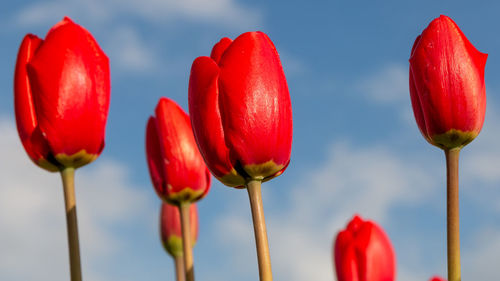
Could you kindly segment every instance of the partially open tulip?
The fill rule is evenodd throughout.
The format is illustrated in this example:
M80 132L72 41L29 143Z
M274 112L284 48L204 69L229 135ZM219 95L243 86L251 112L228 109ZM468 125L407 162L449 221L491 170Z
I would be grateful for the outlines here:
M261 32L248 32L241 35L233 41L228 38L224 38L214 46L210 57L199 57L193 62L189 84L189 107L194 133L201 152L210 170L220 181L229 186L240 187L250 180L264 181L280 175L286 168L290 159L292 139L292 114L290 98L287 84L278 53L268 36Z
M435 276L433 277L428 281L445 281L447 280L438 276Z
M161 240L166 251L174 257L179 257L183 255L182 233L181 228L181 221L178 207L163 202L161 209L160 220L160 232ZM194 246L198 236L198 213L196 205L191 203L189 212L191 229L190 233L192 237L192 245Z
M362 219L356 215L349 223L346 229L338 233L335 240L333 257L338 281L391 281L395 280L395 257L393 249L389 239L381 227L371 221Z
M410 63L410 92L413 109L416 120L422 134L429 143L444 149L460 148L472 141L478 134L482 127L485 115L486 101L484 75L487 54L481 53L472 45L452 19L443 15L432 21L426 29L416 39L411 52Z
M147 124L146 141L146 146L147 160L152 181L158 195L165 201L177 205L184 202L193 202L198 200L205 196L209 190L211 178L210 173L205 164L196 144L193 134L189 117L175 102L167 98L161 98L155 110L155 116L150 117Z
M39 166L50 171L58 171L68 167L77 168L96 159L104 147L105 127L108 112L110 96L110 83L109 60L90 33L66 17L49 31L44 40L32 34L26 35L20 47L15 70L14 89L15 112L18 131L24 147L30 158Z

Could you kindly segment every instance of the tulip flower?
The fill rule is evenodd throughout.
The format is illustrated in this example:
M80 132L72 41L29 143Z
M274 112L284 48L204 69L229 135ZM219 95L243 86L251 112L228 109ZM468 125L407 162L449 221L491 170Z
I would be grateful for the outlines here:
M50 171L59 171L68 167L77 168L91 162L98 157L104 147L105 127L108 112L110 95L110 84L109 61L107 57L89 32L66 17L51 29L44 40L32 34L26 35L20 47L17 59L14 83L14 94L16 121L20 138L26 151L35 164Z
M249 194L256 237L260 280L272 280L270 259L261 198L261 182L271 179L283 173L290 161L292 138L292 112L289 91L281 63L275 47L267 35L261 32L247 32L234 39L224 38L214 46L210 57L200 57L194 60L189 81L189 107L194 134L201 153L208 167L214 176L226 185L234 187L246 187Z
M192 250L190 239L185 238L190 237L189 208L190 204L204 197L209 191L211 179L210 173L205 164L196 144L193 134L189 117L175 102L167 98L161 98L155 110L155 116L149 118L146 131L146 153L151 178L155 189L160 198L167 203L177 205L180 211L182 223L184 259L186 270L186 279L190 281L194 279Z
M71 280L81 280L81 274L74 188L74 170L95 160L104 148L105 128L109 105L110 89L109 60L90 33L67 17L50 29L44 40L30 33L23 38L17 58L14 81L14 97L16 121L19 135L26 152L34 163L47 170L62 172L66 209L70 255Z
M432 277L429 281L446 281L446 279L444 279L438 276L436 276Z
M484 122L486 103L484 72L487 55L478 51L468 40L453 20L445 16L441 16L432 22L415 41L411 52L410 63L410 92L413 109L416 120L422 134L428 142L444 149L451 149L464 146L473 140L479 133Z
M175 264L177 281L184 280L184 275L183 252L182 235L180 214L177 207L163 202L161 209L160 218L160 234L162 243L166 251L173 257ZM198 236L198 213L196 204L191 204L189 211L190 223L190 228L192 247L195 244Z
M286 168L290 160L292 137L292 115L290 98L286 81L277 51L268 37L263 32L249 32L241 35L233 41L225 37L213 48L211 57L199 57L193 62L189 86L189 106L195 137L209 169L221 182L229 186L241 187L251 180L265 181L281 174Z
M486 102L484 71L487 55L478 51L468 40L453 20L445 16L441 16L432 21L426 29L416 39L411 52L410 63L410 94L415 118L422 134L428 142L443 149L445 153L447 166L447 209L448 217L447 221L448 241L448 281L460 281L459 222L458 187L458 165L460 149L469 143L479 134L484 121Z
M356 214L348 224L346 229L339 232L336 237L334 244L333 255L337 278L338 281L391 281L395 280L395 256L393 248L389 239L381 227L369 220L364 220Z

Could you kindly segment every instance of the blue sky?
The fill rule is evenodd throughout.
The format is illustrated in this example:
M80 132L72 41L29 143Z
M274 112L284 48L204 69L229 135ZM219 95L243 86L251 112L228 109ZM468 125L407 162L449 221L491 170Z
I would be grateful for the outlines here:
M264 204L275 280L335 280L332 267L331 250L334 236L356 212L377 221L385 228L395 247L397 259L397 279L408 281L426 280L434 274L446 275L445 192L444 154L421 137L412 115L408 89L408 57L414 40L433 18L445 14L454 19L471 42L481 51L489 54L486 70L488 107L485 124L479 137L464 149L461 156L461 220L462 274L464 280L496 280L500 247L500 147L500 98L500 60L495 50L500 50L498 4L494 1L420 1L373 1L369 3L342 1L320 1L142 0L50 0L46 1L11 1L4 4L0 12L0 156L0 280L27 280L56 281L68 279L67 245L60 178L34 166L23 151L16 132L13 112L12 81L17 50L24 35L31 32L43 38L50 27L67 15L92 33L111 60L112 94L105 150L97 161L77 171L77 195L84 278L95 281L116 280L166 280L174 278L172 261L160 245L157 228L160 203L151 185L144 154L144 135L146 122L161 95L172 98L187 110L187 88L191 63L197 56L208 55L214 43L224 36L233 38L246 31L261 30L268 34L278 48L289 85L294 117L294 140L291 164L284 174L264 185ZM196 280L258 280L258 274L247 192L226 187L214 180L210 194L199 203L200 237L194 251Z

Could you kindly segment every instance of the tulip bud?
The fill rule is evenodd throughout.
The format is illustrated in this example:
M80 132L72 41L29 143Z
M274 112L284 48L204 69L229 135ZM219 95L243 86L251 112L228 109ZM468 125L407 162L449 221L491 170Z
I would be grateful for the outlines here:
M429 281L446 281L446 279L444 279L438 276L436 276L432 277Z
M338 233L335 240L333 257L338 281L391 281L395 280L395 257L393 249L389 239L382 229L378 225L371 221L365 221L356 215L348 224L346 229Z
M162 203L160 218L160 236L165 249L173 258L183 256L183 250L182 235L180 214L178 206L171 205L166 203ZM194 247L198 237L198 213L196 204L191 204L189 209L190 223L190 231L192 238L192 246Z
M14 81L14 96L16 120L19 136L28 155L39 166L50 171L57 171L67 167L77 168L91 162L98 157L104 147L105 127L108 112L110 95L110 83L109 60L90 33L66 17L48 32L45 41L32 34L26 35L22 42L18 53Z
M443 15L432 21L426 29L416 39L411 52L410 63L410 95L415 118L422 134L429 143L444 149L461 148L473 140L481 130L485 116L486 100L484 76L484 71L487 55L478 51L468 40L453 20Z
M204 159L209 169L220 181L229 186L240 187L250 180L268 180L281 174L286 168L290 160L292 137L292 114L290 98L285 77L278 54L271 40L263 32L246 32L234 40L224 38L214 46L210 57L199 57L193 62L189 85L189 108L195 137Z
M205 196L209 191L211 178L208 170L198 150L193 134L190 121L188 115L172 100L165 98L161 98L156 108L156 116L149 118L147 126L146 139L146 148L147 160L152 181L157 193L164 201L177 205L183 202L193 202L198 200Z

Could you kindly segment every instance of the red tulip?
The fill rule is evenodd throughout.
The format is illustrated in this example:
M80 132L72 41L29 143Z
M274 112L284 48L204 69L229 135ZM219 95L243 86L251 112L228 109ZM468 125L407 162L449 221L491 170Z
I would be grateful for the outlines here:
M334 245L334 260L336 271L338 281L391 281L395 280L395 257L393 249L389 239L382 229L378 225L371 221L365 221L356 215L349 223L346 229L338 233Z
M422 134L428 142L444 149L449 149L466 145L476 137L482 128L485 115L486 101L484 75L484 71L487 55L478 51L468 40L453 20L445 16L441 16L431 22L427 28L416 39L411 52L410 63L410 92L413 109L416 120Z
M190 121L188 115L172 100L165 98L161 98L155 110L156 117L150 117L147 124L146 141L146 146L147 160L152 181L158 195L164 200L173 204L178 204L184 202L193 202L198 200L205 196L209 191L211 178L208 170L198 150L193 134Z
M110 83L109 60L90 33L66 17L48 32L44 41L31 33L25 36L19 50L15 71L14 88L15 112L18 131L24 147L31 159L39 166L51 171L57 171L67 167L77 168L96 159L104 147L105 127L108 112L110 95Z
M446 281L446 279L444 279L438 276L435 276L428 281Z
M241 35L233 41L228 38L224 38L214 46L210 57L199 57L193 62L189 85L189 107L194 133L201 152L211 172L226 185L238 187L244 185L249 180L267 180L282 174L290 160L292 137L292 114L290 98L285 77L277 51L267 35L261 32L248 32Z
M179 257L183 255L182 233L180 216L178 207L163 202L161 209L160 220L160 233L162 242L166 251L174 257ZM196 204L191 204L189 211L192 243L193 247L198 237L198 213Z

